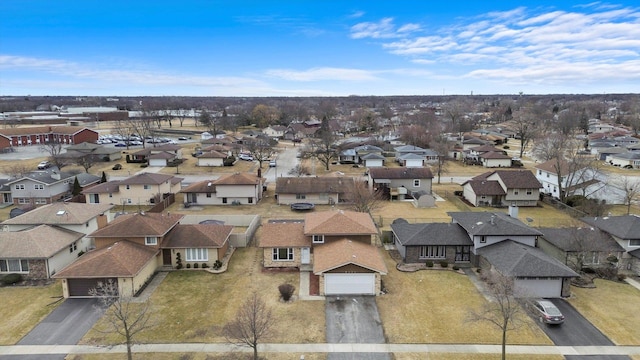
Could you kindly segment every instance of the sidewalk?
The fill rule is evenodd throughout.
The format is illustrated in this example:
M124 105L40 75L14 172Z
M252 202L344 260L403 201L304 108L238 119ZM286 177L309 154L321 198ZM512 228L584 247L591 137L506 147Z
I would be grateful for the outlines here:
M501 354L501 345L465 344L343 344L314 343L312 344L261 344L257 347L260 352L273 353L367 353L468 353ZM541 345L507 345L506 350L508 354L560 355L564 356L579 355L585 356L602 355L640 355L640 346L563 346ZM108 346L70 345L20 345L16 346L0 346L0 355L73 354L126 353L126 345ZM251 352L251 348L224 343L179 343L175 344L141 344L133 345L133 353L202 353Z

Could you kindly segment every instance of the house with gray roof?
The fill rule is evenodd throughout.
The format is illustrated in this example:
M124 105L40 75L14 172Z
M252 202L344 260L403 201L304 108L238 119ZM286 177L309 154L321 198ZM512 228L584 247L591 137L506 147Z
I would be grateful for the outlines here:
M27 174L20 178L9 181L5 185L10 187L11 191L11 197L14 204L19 205L30 204L38 206L52 203L63 199L70 196L76 177L82 187L99 183L100 177L93 175L84 173L80 174L75 174L60 172L56 167L45 170L34 171Z
M621 153L606 155L606 162L614 166L631 169L640 169L640 153L636 151L637 152L631 151Z
M625 251L618 260L618 267L621 272L630 273L640 275L640 215L625 215L621 216L593 217L585 217L580 220L603 231L612 236L613 238Z
M349 194L353 189L355 181L353 177L278 177L276 180L276 187L275 191L278 204L289 204L302 202L316 204L335 204L348 201Z
M463 195L464 199L476 207L481 206L537 206L540 194L539 190L542 186L533 173L528 170L496 170L479 175L463 183Z
M471 266L475 261L475 256L471 251L473 243L462 227L457 224L451 223L410 223L403 219L395 219L391 225L393 241L404 262L407 263L425 263L429 261L435 262L446 261L451 264L455 264L461 266Z
M433 174L429 168L422 167L408 168L398 168L374 167L367 170L367 179L368 185L372 190L381 192L385 198L392 200L404 200L415 199L414 193L418 193L431 195Z

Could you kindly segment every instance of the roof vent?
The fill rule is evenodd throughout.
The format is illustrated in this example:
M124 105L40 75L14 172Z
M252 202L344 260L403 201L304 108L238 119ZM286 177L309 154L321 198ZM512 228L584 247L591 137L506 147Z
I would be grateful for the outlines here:
M64 210L61 210L57 211L56 215L59 216L61 216L65 214L67 212Z
M212 186L212 182L208 182L207 185L207 187L211 187Z

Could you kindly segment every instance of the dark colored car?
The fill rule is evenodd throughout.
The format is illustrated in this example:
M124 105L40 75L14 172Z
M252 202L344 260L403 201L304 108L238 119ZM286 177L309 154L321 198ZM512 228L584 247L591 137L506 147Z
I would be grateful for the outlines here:
M535 299L537 300L532 300L529 304L530 309L537 318L542 322L548 324L559 325L563 323L565 319L564 315L560 311L551 301L542 299Z
M112 168L112 170L120 170L122 169L122 165L120 164L115 164Z

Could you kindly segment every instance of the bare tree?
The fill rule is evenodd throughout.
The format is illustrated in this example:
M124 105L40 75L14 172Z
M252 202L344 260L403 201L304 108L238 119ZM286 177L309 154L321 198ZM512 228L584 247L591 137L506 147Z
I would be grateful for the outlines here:
M347 188L347 195L348 199L352 204L353 211L368 213L370 214L378 208L384 200L383 192L373 191L362 181L353 180L355 181L350 182Z
M68 164L66 160L63 156L61 156L64 150L63 145L61 142L54 141L50 141L40 146L41 151L48 154L51 162L60 169Z
M301 164L297 164L289 170L288 174L291 175L298 177L310 174L310 172L307 166Z
M243 143L246 149L253 157L253 158L259 162L259 167L262 168L263 161L267 161L276 153L275 146L278 142L274 140L265 136L265 137L260 136L255 138L246 137L243 139Z
M624 196L624 203L627 208L627 215L631 214L630 213L631 205L640 198L640 180L627 176L621 176L617 182L619 187L623 190Z
M86 174L88 171L94 164L100 160L97 155L93 154L86 154L82 156L81 156L76 160L76 164L82 166L85 170Z
M252 109L251 116L252 120L256 127L260 128L264 128L276 123L280 118L280 113L278 109L272 106L267 105L263 104L258 104Z
M333 134L328 125L328 118L324 117L320 128L316 132L316 138L309 143L311 150L310 155L316 157L325 167L327 171L330 169L330 164L337 156L337 150L334 146L335 139Z
M486 275L482 275L493 301L487 301L479 311L471 310L468 316L468 320L472 322L486 322L491 324L501 330L502 334L501 340L502 348L502 360L506 360L506 351L507 333L520 327L524 324L523 317L520 315L523 314L522 308L516 299L516 289L513 277L503 275L496 271L489 271Z
M437 183L440 184L442 174L447 172L448 168L449 151L453 148L453 144L447 140L445 136L440 135L433 140L430 144L430 148L438 154L438 158L435 165L435 171L438 178Z
M127 359L132 360L132 346L136 335L143 331L156 326L151 320L150 303L148 300L140 303L133 303L133 296L126 294L120 294L118 288L118 283L111 280L105 282L99 282L97 287L89 290L91 296L100 298L97 307L101 312L104 311L103 319L107 322L109 328L102 332L109 333L115 333L124 337L127 348Z
M238 311L234 320L228 324L224 326L223 330L225 337L229 342L242 346L247 346L253 349L253 359L258 360L258 346L259 342L272 336L272 328L275 322L271 309L269 309L264 301L257 292L253 292L249 299L243 304Z
M31 172L31 170L28 166L21 162L19 162L6 167L1 171L8 175L12 178L19 178L23 177L30 172Z

